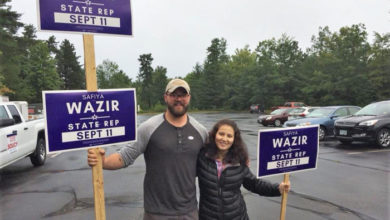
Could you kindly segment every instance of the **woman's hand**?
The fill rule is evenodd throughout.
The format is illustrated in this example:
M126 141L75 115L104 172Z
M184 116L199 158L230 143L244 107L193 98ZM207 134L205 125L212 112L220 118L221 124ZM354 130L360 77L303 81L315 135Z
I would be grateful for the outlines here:
M282 195L285 191L287 193L289 192L291 187L290 185L290 181L286 182L288 183L282 182L279 184L279 190Z
M87 154L88 164L91 168L92 167L96 165L97 165L98 161L97 156L95 152L95 149L90 148L89 150L88 148L88 156ZM105 150L101 148L99 150L100 155L101 153L102 159L102 164L104 168L105 153Z

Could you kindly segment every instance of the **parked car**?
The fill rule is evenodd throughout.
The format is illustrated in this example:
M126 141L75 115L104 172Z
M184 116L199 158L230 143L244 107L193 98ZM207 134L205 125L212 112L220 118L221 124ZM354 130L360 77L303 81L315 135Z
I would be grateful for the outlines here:
M318 108L319 107L298 107L296 108L295 108L289 113L288 120L299 119L297 118L302 118L306 117L309 113Z
M342 119L337 120L335 123L335 135L337 139L341 142L345 144L349 144L353 141L359 141L372 142L376 143L379 147L384 148L390 147L390 100L372 103L364 107L353 115Z
M348 116L353 114L362 108L355 106L328 106L326 107L321 107L314 110L305 117L305 118L288 121L284 124L284 127L306 126L309 125L319 125L319 139L320 141L324 140L327 135L333 135L334 125L334 121L339 118Z
M262 111L261 105L259 104L252 104L250 107L250 113L261 113Z
M271 112L270 115L261 115L259 116L257 121L264 126L275 125L273 126L280 127L285 122L287 121L289 112L294 109L292 108L286 108L284 109L278 109Z
M280 106L275 106L271 107L272 112L273 111L277 109L284 108L292 108L303 107L307 105L302 102L285 102L284 105Z

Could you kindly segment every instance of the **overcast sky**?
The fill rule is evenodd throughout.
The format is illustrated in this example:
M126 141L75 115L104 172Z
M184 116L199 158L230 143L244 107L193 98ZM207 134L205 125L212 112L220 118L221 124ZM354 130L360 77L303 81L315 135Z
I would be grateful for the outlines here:
M237 48L242 48L247 44L253 51L260 41L274 38L278 39L284 33L298 41L300 48L304 50L311 45L311 37L318 34L319 27L329 26L332 32L338 31L340 27L361 23L366 25L370 43L372 42L374 31L382 34L390 32L390 0L191 0L132 0L133 37L123 37L100 35L95 35L95 47L96 65L100 65L105 58L117 63L122 70L134 81L139 71L139 63L138 59L141 54L151 53L154 59L152 65L154 69L157 65L166 67L168 71L167 77L183 77L192 71L197 62L202 64L206 56L206 50L213 38L225 38L227 42L227 52L231 56ZM32 24L37 28L37 5L36 0L12 0L11 5L13 10L22 14L21 21L26 24ZM46 39L53 34L58 40L69 39L75 46L80 63L83 64L83 48L82 35L78 34L47 32L37 32L38 39Z

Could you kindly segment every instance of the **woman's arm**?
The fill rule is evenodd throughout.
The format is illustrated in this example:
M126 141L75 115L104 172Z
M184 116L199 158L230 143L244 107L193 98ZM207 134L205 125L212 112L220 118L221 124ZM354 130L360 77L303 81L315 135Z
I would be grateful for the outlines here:
M275 196L280 196L281 194L279 187L280 184L274 184L266 180L261 179L257 179L255 175L250 171L249 167L245 167L245 173L243 183L244 188L254 193L256 193L263 196L270 196L268 197Z

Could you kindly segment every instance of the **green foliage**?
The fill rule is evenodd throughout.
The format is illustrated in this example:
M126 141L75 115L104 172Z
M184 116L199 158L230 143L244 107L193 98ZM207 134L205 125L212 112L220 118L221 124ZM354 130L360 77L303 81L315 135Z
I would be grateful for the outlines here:
M153 84L152 75L153 71L152 64L153 59L151 54L142 54L139 59L140 65L139 71L138 80L140 83L140 87L137 87L137 92L139 99L138 99L142 109L149 109L152 107L153 101L152 103L153 98L152 85Z
M70 41L66 39L62 41L62 42L56 54L57 66L57 71L63 81L63 89L68 90L81 89L85 89L85 74L82 70L81 66L78 61L79 57L76 54L75 50L74 45L69 42Z
M380 33L375 33L375 39L372 48L370 56L368 60L368 78L370 83L372 87L371 90L373 100L380 100L389 99L390 95L390 37L390 33L382 35L378 34Z
M2 28L0 29L0 33L2 37L6 36L8 38L13 37L11 36L15 35L19 28L23 26L23 24L22 23L18 21L21 15L14 11L11 11L11 7L6 4L12 1L10 0L1 0L0 3L0 25Z
M203 65L196 64L193 71L184 78L189 82L192 89L192 107L202 109L214 109L218 108L237 109L247 109L250 104L259 103L266 108L284 103L286 101L303 101L310 105L332 105L349 104L362 106L373 101L389 98L390 90L390 34L381 35L375 32L375 42L371 45L367 41L367 33L364 24L359 24L348 27L342 27L338 32L332 32L328 27L320 28L318 35L312 37L313 44L305 53L298 47L298 42L283 34L280 39L261 40L253 53L247 46L242 49L236 49L235 55L229 56L225 53L227 42L222 39L213 39L207 50L207 58Z
M252 95L251 87L256 89L262 87L255 83L253 75L255 74L254 69L256 66L256 54L249 49L249 46L246 46L242 49L236 49L235 54L231 56L231 61L227 63L224 69L224 77L227 79L225 84L223 97L226 97L224 104L227 108L238 110L241 110L247 106L249 106L251 101L258 104L260 100L256 97L253 97L259 95L257 94ZM248 100L248 95L251 96Z
M203 89L201 83L201 77L203 70L201 65L197 63L195 66L193 71L187 75L184 79L185 80L189 83L191 90L191 107L194 106L201 106L201 98Z
M303 53L298 46L298 42L284 35L280 39L276 40L276 39L267 40L260 42L256 49L257 60L257 64L255 72L251 81L254 82L253 87L255 90L254 97L252 97L251 101L258 101L253 103L259 103L269 108L274 105L279 105L287 100L295 100L300 99L299 89L301 88L301 76L299 69L302 64L303 59Z
M107 59L102 62L104 63L97 66L97 78L98 88L102 89L113 88L128 88L132 86L132 83L130 78L121 70L120 70L118 65L114 62Z
M299 47L298 42L285 34L278 39L273 38L259 41L253 51L248 46L236 49L233 55L227 54L227 41L223 38L212 39L210 46L206 49L207 55L202 64L196 63L192 71L183 77L191 86L191 109L204 110L222 109L245 110L253 103L258 103L267 108L289 101L302 101L310 105L327 105L346 104L363 105L377 100L390 99L390 33L381 34L374 33L375 39L371 45L367 40L368 33L363 23L344 27L334 32L327 27L320 27L318 33L312 37L312 45L304 53ZM45 41L36 39L36 29L31 25L24 25L18 21L20 16L7 5L11 0L0 0L0 94L10 95L10 100L26 100L30 102L41 102L41 90L64 89L85 89L85 76L72 43L65 39L59 46L54 36ZM165 111L163 95L168 80L167 75L168 70L163 66L152 67L152 54L143 54L139 56L140 67L137 79L134 83L114 62L106 60L97 67L98 88L121 88L136 87L138 102L144 111Z
M166 105L164 104L158 103L156 104L155 104L151 110L153 111L151 112L164 112L166 109Z
M20 70L20 64L19 60L20 56L17 43L17 39L15 35L19 29L23 24L18 21L20 16L21 15L12 10L7 4L11 0L2 0L0 3L0 73L2 77L0 79L0 86L6 90L5 94L10 96L14 95L16 90L21 87L18 79L18 75Z
M50 36L48 40L46 42L48 46L50 53L55 55L59 52L58 48L57 44L58 46L58 42L56 40L55 36Z
M157 103L154 105L163 105L165 104L163 96L166 86L168 82L167 75L166 77L167 70L166 68L161 66L157 66L153 72L152 75L152 85L151 89L152 97L152 103Z
M126 73L121 70L120 71L112 75L111 79L111 88L128 88L132 86L132 84L131 80L127 75Z
M367 40L367 34L364 25L360 24L349 27L342 27L339 32L331 33L328 27L321 28L318 37L313 37L313 45L307 58L313 66L303 69L308 80L317 84L305 83L305 89L306 95L312 97L310 91L317 91L313 104L346 104L363 105L373 101L374 89L369 79L367 62L371 52L370 46ZM308 79L309 77L313 78L313 76L318 79ZM318 94L319 90L321 94Z
M56 71L55 60L50 56L50 52L48 47L46 43L41 42L34 44L31 48L31 56L29 57L28 64L26 68L26 80L28 83L29 92L30 96L28 100L32 103L42 103L42 91L47 90L57 90L61 88L62 82L59 77Z
M220 39L216 38L211 41L211 46L207 48L207 57L204 63L203 69L199 76L199 81L196 80L196 86L193 93L195 95L196 101L199 109L216 109L221 108L224 104L225 100L223 96L223 92L225 87L226 80L226 76L224 72L224 67L230 59L226 52L226 40L222 38Z

